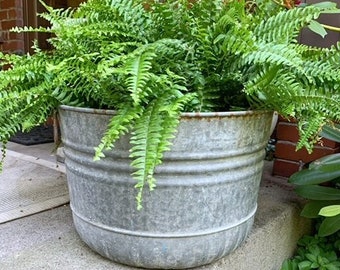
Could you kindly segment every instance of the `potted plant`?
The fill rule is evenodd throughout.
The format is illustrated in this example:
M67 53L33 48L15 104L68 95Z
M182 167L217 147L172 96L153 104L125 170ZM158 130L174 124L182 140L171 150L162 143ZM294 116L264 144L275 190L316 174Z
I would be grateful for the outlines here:
M26 31L48 31L54 35L49 41L54 47L54 51L44 52L35 46L35 54L22 56L8 55L0 56L11 68L0 73L0 139L5 145L10 136L20 129L28 129L40 123L54 110L59 109L73 216L77 231L87 244L102 255L122 263L149 268L187 268L209 263L224 256L240 245L250 231L253 222L265 148L268 138L273 109L286 116L294 116L300 119L301 144L310 148L320 127L331 119L339 119L338 109L339 53L338 48L318 49L296 44L296 39L301 26L317 24L316 32L323 28L314 21L322 12L336 12L335 5L327 4L290 9L270 1L253 2L212 0L190 1L89 0L76 10L54 10L46 5L48 13L40 15L51 22L51 28L22 29Z

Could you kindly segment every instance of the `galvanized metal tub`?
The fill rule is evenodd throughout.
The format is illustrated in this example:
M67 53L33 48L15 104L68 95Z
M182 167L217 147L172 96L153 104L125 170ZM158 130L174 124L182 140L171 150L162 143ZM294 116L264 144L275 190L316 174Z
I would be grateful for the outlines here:
M97 146L110 118L115 112L104 110L98 110L61 106L60 113L62 137L65 149L67 175L75 227L81 238L94 250L103 256L120 263L138 267L172 269L188 268L208 264L226 255L238 247L245 239L251 230L257 205L257 196L263 167L264 149L267 143L273 114L268 112L194 113L183 113L177 135L173 142L172 150L164 155L164 163L156 169L157 188L153 192L145 192L143 199L143 208L140 212L136 208L134 182L130 175L131 171L129 157L129 137L125 136L116 143L113 151L108 152L106 158L98 162L93 161L94 147Z

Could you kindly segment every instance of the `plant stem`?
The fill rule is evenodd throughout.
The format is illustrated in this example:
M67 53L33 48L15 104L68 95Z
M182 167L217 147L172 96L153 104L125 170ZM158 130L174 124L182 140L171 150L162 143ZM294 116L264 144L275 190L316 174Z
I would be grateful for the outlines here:
M324 24L321 24L324 28L330 30L338 32L340 32L340 28L338 27L328 25Z

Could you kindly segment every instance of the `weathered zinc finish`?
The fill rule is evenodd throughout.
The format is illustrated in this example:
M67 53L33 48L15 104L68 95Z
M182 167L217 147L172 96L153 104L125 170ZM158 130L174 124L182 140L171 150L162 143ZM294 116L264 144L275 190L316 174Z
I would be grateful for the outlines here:
M242 243L251 229L257 205L257 196L263 167L264 149L267 143L273 113L248 112L183 114L177 135L173 142L172 150L164 155L164 163L156 169L157 188L152 192L146 191L143 197L143 207L141 211L136 210L134 182L130 175L128 135L121 139L115 145L114 150L106 153L107 158L93 163L94 147L98 144L113 111L82 109L63 106L60 108L62 136L65 147L66 163L74 222L79 235L90 247L104 256L121 263L139 267L152 268L187 268L207 264L228 254Z

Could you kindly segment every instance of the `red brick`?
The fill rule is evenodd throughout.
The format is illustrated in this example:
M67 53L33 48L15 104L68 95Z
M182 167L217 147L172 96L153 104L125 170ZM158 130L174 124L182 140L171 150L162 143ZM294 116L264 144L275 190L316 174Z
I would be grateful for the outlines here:
M22 41L6 41L8 42L4 42L1 47L2 47L1 49L5 52L23 52L24 50L24 42Z
M7 36L9 37L7 39L12 41L19 40L23 40L23 33L19 33L9 32Z
M22 9L16 8L17 9L12 9L8 10L8 18L13 19L23 19L23 13Z
M306 163L310 162L327 155L339 152L339 148L334 148L336 149L326 147L316 146L314 147L313 151L310 155L305 148L304 148L300 150L296 151L296 143L289 142L285 141L279 141L276 143L275 156L276 158L285 159L285 160L298 161L296 162L303 161L301 162Z
M7 20L9 18L8 15L8 11L6 10L0 10L0 20Z
M1 24L3 30L8 30L12 28L17 26L21 26L23 25L23 21L21 20L9 20L7 21L2 21Z
M0 7L3 11L3 9L8 9L16 7L22 7L22 5L21 0L4 0L0 2Z
M297 126L295 123L283 122L279 122L277 126L277 139L280 140L288 141L293 142L295 143L299 141L299 134Z
M340 143L335 142L327 139L326 138L322 138L318 143L318 145L322 147L326 147L333 148L333 149L338 148L340 147Z
M285 160L279 159L275 159L273 165L273 167L272 174L278 176L287 177L287 178L291 176L294 173L301 170L303 163L298 162L294 161Z
M1 37L3 41L5 41L9 39L9 31L1 31Z
M285 122L279 122L277 125L277 129L276 136L278 140L280 140L292 142L297 143L299 140L299 134L297 125L295 123ZM316 145L332 148L336 148L340 147L340 144L336 142L324 138Z

